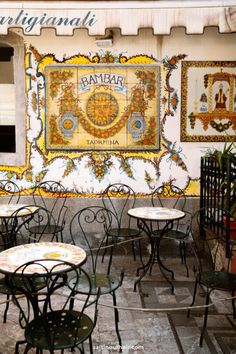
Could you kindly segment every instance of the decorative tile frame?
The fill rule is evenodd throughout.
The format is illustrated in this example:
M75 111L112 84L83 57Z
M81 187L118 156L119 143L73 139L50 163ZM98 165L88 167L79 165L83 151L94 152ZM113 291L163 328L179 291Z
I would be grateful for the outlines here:
M159 123L160 69L158 65L101 65L62 65L49 65L45 67L46 92L45 145L47 150L144 150L159 150Z
M198 142L205 141L207 142L216 141L220 142L225 141L236 141L236 136L235 132L236 128L236 61L182 61L181 86L181 141L190 142Z

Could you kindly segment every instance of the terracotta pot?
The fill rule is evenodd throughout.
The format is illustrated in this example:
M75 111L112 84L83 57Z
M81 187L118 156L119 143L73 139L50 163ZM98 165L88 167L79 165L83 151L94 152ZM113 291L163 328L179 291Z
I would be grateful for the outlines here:
M236 240L236 222L232 217L230 220L230 228L232 231L230 233L230 240Z
M230 233L230 240L235 241L236 241L236 222L232 217L230 220L230 230L233 230ZM235 249L232 250L231 267L231 272L236 273L236 246Z

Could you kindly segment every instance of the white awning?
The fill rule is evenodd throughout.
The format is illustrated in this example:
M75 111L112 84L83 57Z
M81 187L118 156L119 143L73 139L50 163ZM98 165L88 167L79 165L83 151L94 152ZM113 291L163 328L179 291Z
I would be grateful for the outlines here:
M120 28L122 35L137 35L140 28L151 28L156 35L169 34L173 27L186 27L186 34L196 34L203 33L205 27L212 26L218 26L220 33L225 33L236 32L236 0L220 1L205 1L201 0L195 1L170 1L56 1L0 1L0 34L4 35L12 28L22 28L25 35L40 35L43 28L54 28L57 35L73 35L74 30L78 28L86 28L89 35L104 35L107 29Z

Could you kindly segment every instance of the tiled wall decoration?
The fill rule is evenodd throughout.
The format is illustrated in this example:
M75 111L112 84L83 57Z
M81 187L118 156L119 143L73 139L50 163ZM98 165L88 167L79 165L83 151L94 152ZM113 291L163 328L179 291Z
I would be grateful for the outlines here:
M184 61L182 64L182 102L181 107L182 111L181 118L181 140L190 142L201 141L236 141L235 128L236 130L236 61Z
M160 75L158 66L144 65L96 65L46 65L45 70L46 100L45 144L47 150L145 150L157 150L159 146L159 101Z
M144 54L128 57L100 51L94 55L77 55L66 57L61 61L57 59L55 54L40 54L34 46L26 45L25 63L27 98L26 114L27 122L27 160L24 167L0 166L0 179L7 178L16 181L26 195L30 194L35 183L44 180L53 180L62 182L71 197L91 197L99 195L109 183L122 182L131 186L140 197L148 196L157 185L164 184L170 189L173 183L186 191L187 195L199 195L199 179L191 177L188 168L188 159L179 142L172 138L166 129L167 124L177 125L179 121L177 113L179 105L179 90L171 84L172 76L186 55L176 55L159 61L153 57ZM123 101L116 85L90 85L89 91L82 91L81 78L90 75L99 75L100 73L122 75L127 84ZM101 139L106 140L116 140L120 143L111 147L106 141L102 147L96 142L89 142ZM113 102L108 113L104 115L108 101Z

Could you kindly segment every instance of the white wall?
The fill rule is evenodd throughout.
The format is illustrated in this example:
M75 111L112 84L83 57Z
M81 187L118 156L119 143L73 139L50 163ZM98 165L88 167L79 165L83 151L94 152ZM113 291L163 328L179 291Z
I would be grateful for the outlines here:
M75 159L78 168L65 176L63 168L67 167L66 153L62 152L61 157L59 152L55 154L56 158L52 161L43 158L39 151L32 143L34 139L34 124L39 122L37 114L31 110L29 99L28 112L30 118L35 113L35 119L29 125L28 139L31 144L29 162L32 167L32 180L27 184L24 175L21 181L22 185L30 186L34 182L34 178L39 175L42 169L46 170L45 179L57 178L73 189L75 187L76 192L88 195L101 192L109 183L117 182L117 179L131 185L136 192L144 195L150 193L150 187L145 179L145 169L149 173L152 179L152 187L175 178L175 184L183 188L189 188L189 182L199 178L200 174L200 156L204 154L207 147L216 146L223 146L223 143L180 142L180 102L174 116L168 116L164 126L164 136L177 147L187 167L186 171L170 159L168 151L164 155L165 149L161 144L161 151L150 155L144 151L137 154L131 153L128 161L133 169L133 178L129 178L119 170L120 162L119 157L110 153L113 166L105 176L103 180L98 180L88 168L89 151L84 159ZM236 52L235 48L236 34L219 34L217 28L207 28L202 35L185 35L185 28L174 28L168 36L154 36L150 29L141 29L138 36L121 36L119 29L114 29L114 41L112 47L103 48L104 51L108 50L117 56L121 53L128 57L143 54L149 55L159 60L179 54L187 54L186 60L236 60ZM56 36L54 30L44 29L41 36L24 36L27 52L31 51L30 46L34 47L40 55L54 54L56 59L60 61L71 56L81 54L91 56L95 55L100 49L96 46L95 37L89 37L86 30L76 30L73 36ZM176 69L171 72L170 83L181 99L181 63L179 62ZM165 83L162 75L161 87L163 96ZM0 172L0 179L6 173L3 168ZM191 195L197 194L196 189L189 190ZM161 119L163 118L164 110L162 105L161 110ZM22 30L15 30L18 34L22 34ZM37 84L31 90L37 90ZM30 91L26 94L31 97Z

